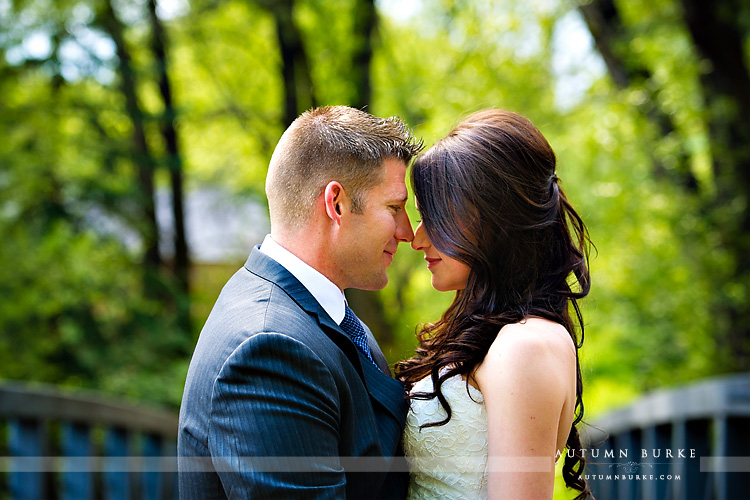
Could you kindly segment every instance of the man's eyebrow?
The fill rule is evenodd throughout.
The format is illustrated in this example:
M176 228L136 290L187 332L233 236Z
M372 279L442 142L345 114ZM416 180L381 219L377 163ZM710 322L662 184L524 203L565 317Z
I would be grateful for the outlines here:
M406 203L408 200L408 194L401 197L396 197L392 198L387 202L390 203Z

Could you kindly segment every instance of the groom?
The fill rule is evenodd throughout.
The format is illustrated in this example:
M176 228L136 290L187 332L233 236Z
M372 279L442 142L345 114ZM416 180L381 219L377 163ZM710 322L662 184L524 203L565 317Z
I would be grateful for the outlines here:
M408 193L404 181L406 165L421 148L398 119L382 119L346 106L313 109L298 117L281 137L271 159L266 185L272 228L262 245L253 249L246 263L225 285L202 331L189 368L180 414L178 449L180 498L205 500L231 498L327 499L404 498L405 474L391 473L398 450L407 407L402 384L390 377L390 369L371 333L347 307L343 289L381 290L388 282L386 271L400 242L410 242L414 236L404 208Z

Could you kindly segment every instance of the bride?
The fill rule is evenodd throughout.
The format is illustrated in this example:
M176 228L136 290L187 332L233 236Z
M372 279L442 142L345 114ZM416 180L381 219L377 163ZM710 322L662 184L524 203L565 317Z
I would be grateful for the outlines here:
M583 323L577 301L587 295L591 284L587 267L589 241L584 223L567 200L557 180L555 154L539 130L528 119L508 111L488 110L473 114L417 159L411 174L421 220L411 246L424 253L434 289L456 292L455 299L439 320L422 328L415 357L396 364L397 376L408 386L411 406L405 430L404 448L412 471L408 499L478 498L517 499L553 499L555 457L565 456L562 476L567 486L579 491L578 500L591 495L583 476L583 457L565 451L582 449L576 425L583 416L582 385L577 351L583 341Z

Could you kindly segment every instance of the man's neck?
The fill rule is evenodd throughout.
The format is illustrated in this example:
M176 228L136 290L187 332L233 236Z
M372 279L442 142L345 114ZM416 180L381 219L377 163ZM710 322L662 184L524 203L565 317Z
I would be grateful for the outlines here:
M338 282L333 267L329 263L330 252L325 238L322 238L319 232L314 230L301 230L292 232L288 231L275 231L272 229L271 234L271 238L280 246L320 273L337 286L343 291L342 287Z
M335 322L339 323L343 320L345 297L342 290L326 276L318 270L278 243L272 235L265 238L259 250L275 260L294 276L313 296Z

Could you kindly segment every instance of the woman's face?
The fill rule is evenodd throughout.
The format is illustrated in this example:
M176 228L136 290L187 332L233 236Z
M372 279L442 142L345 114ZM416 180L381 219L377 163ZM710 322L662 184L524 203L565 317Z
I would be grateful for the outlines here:
M469 266L438 251L431 243L423 226L423 222L420 222L414 233L414 238L411 244L412 248L415 250L424 252L428 270L432 273L431 283L436 290L441 291L461 290L466 288L467 283L470 272Z

